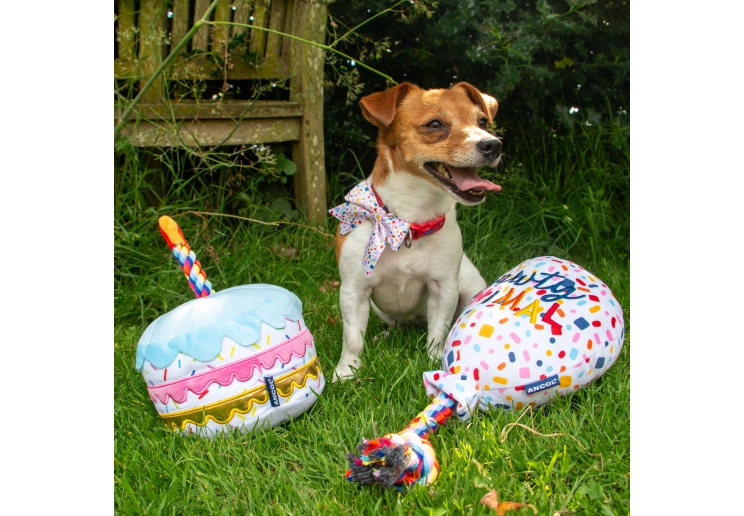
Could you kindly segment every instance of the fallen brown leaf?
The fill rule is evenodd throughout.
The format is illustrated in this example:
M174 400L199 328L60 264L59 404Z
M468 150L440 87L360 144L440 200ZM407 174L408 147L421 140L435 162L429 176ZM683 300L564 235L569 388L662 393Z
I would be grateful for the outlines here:
M506 511L528 507L531 508L537 515L537 510L533 505L514 502L499 502L496 490L491 490L490 492L483 496L479 503L495 510L498 516L505 516Z
M299 250L292 246L288 246L282 243L280 244L276 244L271 246L271 248L275 253L284 258L291 259L295 259L299 258Z
M535 507L529 504L526 504L514 502L500 502L496 511L499 516L503 516L506 511L516 509L528 507L532 508L535 514L537 514L537 511Z
M220 264L220 259L212 245L210 245L204 248L206 253L215 263Z
M493 509L497 511L499 503L498 500L498 496L496 490L492 490L485 495L484 495L480 501L481 504Z
M320 288L319 286L319 291L323 293L327 293L329 289L330 290L336 290L340 286L340 282L337 280L331 280L325 279L322 286Z

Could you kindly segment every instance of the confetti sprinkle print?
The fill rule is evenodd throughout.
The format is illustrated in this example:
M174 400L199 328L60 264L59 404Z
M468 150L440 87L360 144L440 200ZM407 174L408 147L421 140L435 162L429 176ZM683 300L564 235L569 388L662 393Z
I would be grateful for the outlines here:
M505 274L473 298L453 326L446 344L443 363L444 370L423 373L428 396L435 397L442 391L458 402L457 416L466 421L474 410L495 407L503 409L518 409L527 405L538 405L582 388L603 373L617 360L624 336L624 323L622 310L607 286L580 266L556 257L539 257L522 263ZM499 372L497 376L486 374L488 370Z

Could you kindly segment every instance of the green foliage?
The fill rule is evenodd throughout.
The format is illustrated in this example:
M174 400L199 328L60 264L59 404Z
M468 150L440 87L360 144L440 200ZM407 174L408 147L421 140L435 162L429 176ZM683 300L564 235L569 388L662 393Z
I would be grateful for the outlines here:
M460 81L467 81L501 101L497 121L507 157L530 152L531 143L553 134L570 135L587 128L599 129L600 133L613 133L608 152L628 146L629 107L629 4L625 1L595 2L552 0L441 0L429 9L431 15L414 17L405 12L378 17L363 26L364 37L348 37L336 46L347 53L368 57L366 62L384 71L398 82L409 81L425 88L446 87ZM326 91L328 157L330 170L352 171L357 165L345 151L351 148L365 170L370 170L375 156L374 147L375 131L359 114L357 105L349 106L345 90L335 88ZM390 4L381 0L354 0L329 4L329 12L334 22L351 28ZM354 92L358 97L387 88L383 80L361 68L358 72L363 87ZM376 51L375 42L385 42L384 51Z

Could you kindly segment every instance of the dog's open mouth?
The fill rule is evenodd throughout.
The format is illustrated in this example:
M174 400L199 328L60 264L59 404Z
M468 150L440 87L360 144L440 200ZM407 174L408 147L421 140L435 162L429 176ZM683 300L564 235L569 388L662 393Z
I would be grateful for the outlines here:
M426 162L424 167L434 178L445 186L464 201L470 203L478 203L485 199L484 193L488 190L500 191L502 187L480 177L474 167L460 168L440 162Z

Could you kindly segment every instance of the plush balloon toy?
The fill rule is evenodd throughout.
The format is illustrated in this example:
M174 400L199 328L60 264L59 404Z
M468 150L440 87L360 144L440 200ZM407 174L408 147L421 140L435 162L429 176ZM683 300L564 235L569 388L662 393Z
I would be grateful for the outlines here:
M570 261L550 256L544 256L525 261L505 274L473 298L455 322L448 336L443 357L442 370L423 373L424 385L432 402L401 432L362 442L357 448L359 454L347 454L350 469L345 473L348 480L362 484L378 484L384 487L400 487L415 483L430 484L436 479L439 468L428 436L453 413L465 422L475 410L494 408L519 410L527 406L538 406L582 388L601 375L615 362L622 347L625 332L622 308L608 287L599 278Z
M215 292L177 224L170 217L161 217L159 223L161 231L197 298L177 307L151 323L141 337L137 347L136 366L145 379L150 396L161 419L167 427L182 433L211 437L237 428L242 432L276 425L289 418L298 416L310 408L324 388L324 379L316 354L313 338L302 318L302 304L294 294L278 286L264 284L244 285Z

